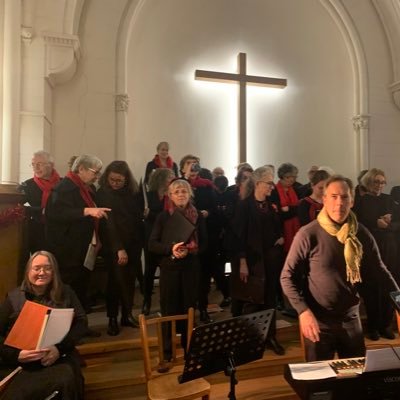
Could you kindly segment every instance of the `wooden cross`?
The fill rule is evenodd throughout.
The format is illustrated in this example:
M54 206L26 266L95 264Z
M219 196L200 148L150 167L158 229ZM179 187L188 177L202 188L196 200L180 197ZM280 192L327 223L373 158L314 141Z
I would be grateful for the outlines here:
M223 83L239 83L239 141L239 162L245 162L247 157L247 134L246 111L246 88L247 84L279 88L283 88L287 86L287 80L283 79L248 75L246 73L246 53L238 53L238 73L230 73L200 70L195 70L195 79L200 80L204 80L215 81Z

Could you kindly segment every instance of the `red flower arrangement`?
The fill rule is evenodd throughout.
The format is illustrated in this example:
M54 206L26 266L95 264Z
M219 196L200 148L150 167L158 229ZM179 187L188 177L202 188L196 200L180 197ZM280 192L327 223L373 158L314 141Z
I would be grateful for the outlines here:
M18 206L8 208L0 212L0 227L5 227L11 224L22 221L25 217L25 210L23 206L21 205L16 205Z

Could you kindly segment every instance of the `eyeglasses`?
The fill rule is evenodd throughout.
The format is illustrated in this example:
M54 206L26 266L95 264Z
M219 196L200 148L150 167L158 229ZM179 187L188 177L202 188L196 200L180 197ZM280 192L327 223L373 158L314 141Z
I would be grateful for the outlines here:
M31 269L33 272L38 273L41 271L48 273L53 271L53 267L50 265L35 265L37 266L32 266Z
M270 181L261 181L263 180L259 181L260 182L262 182L272 187L276 186L275 185L274 182Z
M93 174L96 176L98 176L102 173L101 172L100 170L96 170L92 168L86 168L90 171L94 173Z
M37 167L40 168L48 164L49 163L43 162L39 162L35 163L33 162L29 165L33 168Z
M387 182L382 180L382 181L378 179L377 179L373 181L374 184L379 185L386 185Z

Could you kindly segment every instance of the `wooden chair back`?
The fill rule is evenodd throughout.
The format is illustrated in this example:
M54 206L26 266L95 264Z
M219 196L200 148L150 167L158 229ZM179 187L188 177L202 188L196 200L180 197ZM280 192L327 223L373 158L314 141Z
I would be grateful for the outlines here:
M163 363L164 357L164 350L162 325L165 324L171 329L172 354L172 364L179 362L184 357L178 357L177 350L177 343L181 344L177 335L176 324L179 321L187 321L187 351L189 346L190 340L194 325L194 309L190 308L187 314L179 315L149 318L147 320L142 313L139 317L139 321L142 344L144 363L144 369L147 382L152 378L153 372ZM149 331L153 326L155 330L158 350L158 363L152 362L150 347L154 346L154 342L150 343L149 336Z

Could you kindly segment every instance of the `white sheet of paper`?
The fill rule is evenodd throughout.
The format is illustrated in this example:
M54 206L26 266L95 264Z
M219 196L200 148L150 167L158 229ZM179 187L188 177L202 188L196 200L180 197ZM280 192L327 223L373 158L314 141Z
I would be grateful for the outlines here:
M289 364L289 368L290 368L293 379L300 380L314 380L332 378L336 377L336 373L329 365L328 361L320 361L316 362L304 363L293 364Z
M46 327L44 330L43 335L38 345L38 349L42 349L61 342L69 331L71 326L74 314L74 308L67 308L65 309L52 309L48 319Z
M400 369L400 361L397 355L397 352L391 347L378 349L367 350L366 355L366 359L364 371L365 372L377 371L395 369Z

